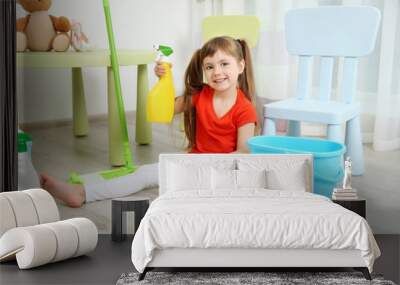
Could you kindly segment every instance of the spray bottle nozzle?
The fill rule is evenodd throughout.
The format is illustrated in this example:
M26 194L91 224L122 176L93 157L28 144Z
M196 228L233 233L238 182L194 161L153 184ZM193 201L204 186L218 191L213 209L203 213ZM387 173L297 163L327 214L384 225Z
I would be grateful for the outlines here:
M163 45L155 45L153 46L156 51L158 51L159 56L157 57L167 57L173 53L173 49L171 47Z
M156 60L157 61L169 62L168 56L172 54L173 53L173 49L171 47L163 45L153 45L153 48L157 51L157 55Z
M159 44L158 49L164 56L168 56L172 54L173 53L173 49L171 47L162 45L160 45Z

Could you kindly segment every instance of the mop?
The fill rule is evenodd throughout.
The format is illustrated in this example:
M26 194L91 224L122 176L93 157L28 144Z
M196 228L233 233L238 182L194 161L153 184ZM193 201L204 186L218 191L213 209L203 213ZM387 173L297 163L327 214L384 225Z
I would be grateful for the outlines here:
M133 164L132 155L129 143L129 139L122 95L117 52L115 45L110 11L109 0L103 0L103 4L106 22L107 31L111 58L111 65L113 72L115 87L115 92L120 123L122 130L123 147L124 153L125 166L114 169L99 172L90 174L80 175L72 173L68 181L68 182L76 184L91 183L97 183L102 180L107 180L133 173L138 167Z

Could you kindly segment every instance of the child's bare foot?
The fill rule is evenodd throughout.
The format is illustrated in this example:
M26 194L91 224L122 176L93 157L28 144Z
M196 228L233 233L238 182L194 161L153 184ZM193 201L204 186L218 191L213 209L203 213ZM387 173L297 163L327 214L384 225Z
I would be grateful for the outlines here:
M64 202L67 206L76 208L82 206L85 201L85 188L81 185L75 184L71 184L67 183L45 174L40 174L40 181L41 187L50 193L50 194Z

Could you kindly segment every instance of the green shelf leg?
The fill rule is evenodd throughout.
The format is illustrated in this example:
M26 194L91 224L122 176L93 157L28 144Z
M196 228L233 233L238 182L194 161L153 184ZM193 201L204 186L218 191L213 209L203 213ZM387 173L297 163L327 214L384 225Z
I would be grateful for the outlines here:
M137 97L136 120L136 128L135 139L136 143L143 145L150 144L152 141L152 128L151 123L147 122L146 106L146 102L148 91L148 78L147 65L143 64L138 66L137 73Z
M118 110L115 93L115 86L112 68L107 66L107 86L108 90L107 94L108 98L108 123L109 145L109 160L111 165L116 166L123 166L125 163L123 152L123 145L122 130L118 113Z
M83 79L82 72L82 68L72 68L72 86L73 120L73 134L78 137L81 136L86 136L88 133L88 120L85 100Z

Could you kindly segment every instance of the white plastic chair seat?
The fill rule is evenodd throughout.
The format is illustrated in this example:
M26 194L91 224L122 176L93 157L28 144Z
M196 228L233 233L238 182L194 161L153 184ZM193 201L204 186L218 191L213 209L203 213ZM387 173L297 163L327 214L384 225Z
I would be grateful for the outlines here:
M306 99L308 100L301 100L294 98L288 99L268 104L264 106L264 116L273 119L283 119L299 121L316 122L324 124L341 124L353 118L359 114L360 110L359 104L348 104L336 101L325 101Z

